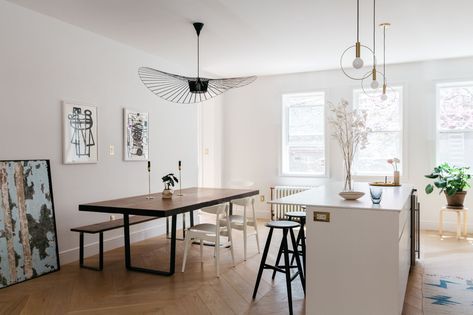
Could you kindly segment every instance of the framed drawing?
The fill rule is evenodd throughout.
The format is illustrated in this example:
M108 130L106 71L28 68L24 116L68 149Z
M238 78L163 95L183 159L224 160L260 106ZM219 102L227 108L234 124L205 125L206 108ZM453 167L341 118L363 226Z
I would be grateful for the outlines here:
M132 111L133 110L124 109L124 160L129 161L141 161L148 160L149 156L149 113Z
M80 105L75 103L63 102L63 158L64 164L97 163L98 159L97 140L97 109L95 106L87 105Z
M0 161L0 288L25 281L60 269L58 250L57 237L49 160L15 160L13 161Z

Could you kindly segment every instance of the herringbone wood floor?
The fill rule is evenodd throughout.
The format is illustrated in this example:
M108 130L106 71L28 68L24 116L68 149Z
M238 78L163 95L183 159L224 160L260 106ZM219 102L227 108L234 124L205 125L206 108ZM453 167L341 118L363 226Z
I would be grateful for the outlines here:
M183 242L178 241L176 273L173 277L164 277L126 271L124 264L124 249L120 248L105 253L104 271L98 272L79 268L77 263L62 266L60 271L7 288L0 290L0 314L180 314L275 314L288 314L285 281L282 274L276 276L275 282L271 280L271 271L264 272L258 295L254 302L251 297L261 256L257 252L254 240L249 240L248 261L243 261L243 242L241 233L234 232L236 268L231 266L230 250L222 250L221 259L221 277L216 279L213 258L213 247L204 247L204 263L200 263L199 246L195 244L191 250L185 273L180 272L183 250ZM162 266L168 263L168 243L163 236L144 241L133 245L133 264L147 267ZM293 284L294 314L305 314L303 290L297 278ZM268 259L274 261L277 253L279 234L278 232ZM267 229L261 225L260 230L262 248L266 237ZM404 314L420 314L418 309L407 306ZM410 285L409 293L415 298L417 293L415 285ZM96 256L85 262L91 264L95 263Z

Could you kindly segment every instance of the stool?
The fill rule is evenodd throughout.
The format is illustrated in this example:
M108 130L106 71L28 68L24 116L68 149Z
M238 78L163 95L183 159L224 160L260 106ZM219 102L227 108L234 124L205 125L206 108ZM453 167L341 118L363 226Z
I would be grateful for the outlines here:
M296 240L297 246L298 251L297 249L298 254L302 256L302 261L304 273L305 276L306 267L306 263L305 254L306 250L305 245L306 245L305 240L306 239L304 230L306 221L306 212L302 211L294 211L292 212L286 212L286 216L292 221L297 221L299 222L301 226ZM291 260L291 266L294 262L294 258L295 260L294 254ZM273 275L273 279L274 279L275 273L274 271ZM300 246L301 250L299 252L299 248ZM279 260L275 263L278 264ZM278 253L278 257L280 257L279 255Z
M291 282L299 275L305 294L305 281L300 259L298 254L294 254L296 262L296 266L291 266L289 259L289 251L287 237L288 233L290 234L292 246L297 252L297 245L293 230L295 227L301 227L299 223L292 221L272 221L265 224L270 229L263 253L253 294L253 299L257 298L256 297L259 285L262 275L264 269L271 269L275 271L284 273L286 276L286 282L289 307L289 313L293 315ZM282 229L283 235L280 251L284 256L284 265L270 265L266 264L266 261L274 229ZM292 277L290 272L291 268L297 268L297 271Z
M456 213L457 215L457 239L460 239L462 235L462 228L463 230L463 234L466 239L467 235L467 231L468 213L468 208L462 207L463 208L458 208L446 206L446 207L441 208L440 212L439 229L439 234L442 238L443 234L444 213L449 212ZM461 222L461 216L463 213L463 222Z

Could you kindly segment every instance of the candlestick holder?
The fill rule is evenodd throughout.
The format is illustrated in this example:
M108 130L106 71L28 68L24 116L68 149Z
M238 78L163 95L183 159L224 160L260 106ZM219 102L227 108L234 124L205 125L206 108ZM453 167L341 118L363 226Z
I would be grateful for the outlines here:
M154 199L153 195L152 197L151 194L151 184L150 167L150 161L148 161L148 196L146 196L146 199Z
M179 191L177 195L178 196L183 196L182 192L182 188L181 173L181 167L179 167Z

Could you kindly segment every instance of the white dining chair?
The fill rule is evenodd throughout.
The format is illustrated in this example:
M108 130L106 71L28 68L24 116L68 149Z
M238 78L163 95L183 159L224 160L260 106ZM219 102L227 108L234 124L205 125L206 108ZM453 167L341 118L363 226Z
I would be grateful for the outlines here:
M255 236L257 245L258 253L260 253L260 248L258 231L255 212L255 197L245 197L247 198L236 199L231 201L233 209L233 213L235 213L236 207L234 206L242 207L243 211L242 215L232 214L225 220L230 222L230 225L232 229L243 231L244 251L244 259L246 262L247 256L247 242L249 237ZM248 231L248 227L252 227L250 231ZM248 215L250 211L251 206L251 215Z
M215 245L214 250L214 255L217 277L220 277L220 247L230 247L233 265L235 265L234 256L233 243L231 231L230 222L223 218L228 217L228 203L208 207L200 209L203 212L216 215L215 224L209 223L203 223L195 225L187 230L185 238L185 245L183 262L182 267L182 271L184 273L189 249L193 241L200 241L200 254L201 262L203 262L203 241L209 242ZM227 238L227 242L222 242L221 236L225 236Z

